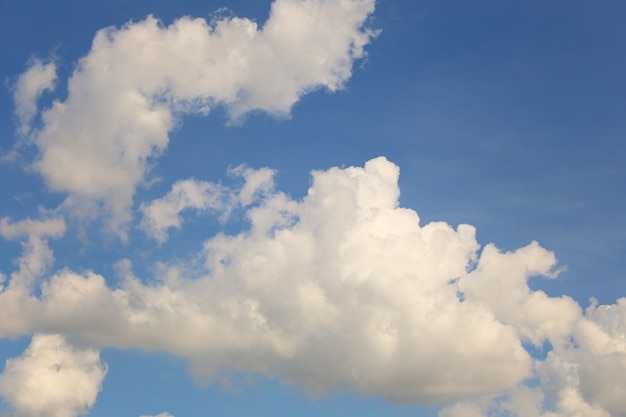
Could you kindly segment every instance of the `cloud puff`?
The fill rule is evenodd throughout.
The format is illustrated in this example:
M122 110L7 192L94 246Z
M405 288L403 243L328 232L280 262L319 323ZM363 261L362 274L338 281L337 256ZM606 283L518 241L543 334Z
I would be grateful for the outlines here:
M99 353L95 350L74 348L67 343L61 335L35 334L27 349L20 357L7 360L4 371L0 376L0 394L11 407L17 417L73 417L85 414L95 401L107 369L100 361Z
M9 218L5 217L0 220L0 236L6 239L13 240L26 237L28 239L22 243L23 255L18 261L19 269L11 274L10 288L16 290L29 292L36 279L42 275L53 264L54 258L53 254L48 245L46 238L58 239L64 235L66 226L65 221L61 218L56 218L41 220L34 220L28 219L15 222L11 222ZM0 279L0 290L2 287L3 281Z
M461 225L456 229L440 221L421 226L416 212L399 206L398 167L381 157L357 167L314 172L311 186L304 200L295 201L279 191L252 194L257 200L244 211L251 225L249 230L233 236L219 235L207 240L200 254L203 261L163 266L157 280L146 284L132 274L130 261L121 262L118 268L123 278L120 288L109 288L105 279L97 273L62 270L41 285L39 298L30 297L19 304L33 308L22 313L23 332L38 331L58 332L90 344L166 351L190 360L190 370L198 380L214 380L236 371L259 373L299 386L314 396L342 390L355 390L364 395L377 395L397 402L438 404L512 388L532 375L532 359L522 346L517 322L503 323L487 303L471 292L460 294L461 283L479 273L492 279L507 279L503 272L518 270L550 275L555 261L552 255L534 243L512 255L501 254L500 268L484 268L498 252L489 248L479 260L473 226ZM0 296L7 305L13 296L9 290Z
M7 217L0 218L0 236L6 239L12 240L22 237L34 237L43 238L47 237L52 238L60 238L65 232L65 222L63 218L54 218L43 220L35 220L29 219L13 222Z
M531 291L527 283L528 279L536 275L542 275L548 278L556 276L552 269L556 262L554 254L543 249L534 241L529 246L510 253L500 253L494 245L487 245L484 249L476 269L459 283L459 287L466 297L485 303L500 321L511 325L517 329L521 337L539 347L548 339L553 346L564 344L567 335L571 334L582 313L580 306L571 297L549 297L542 291Z
M57 77L56 72L56 64L53 62L45 63L38 59L35 59L30 66L19 78L14 87L13 97L15 105L15 113L19 121L18 133L22 135L27 135L31 130L31 123L33 119L37 114L37 101L43 92L52 90Z
M151 163L167 146L169 133L175 126L178 113L207 113L216 105L225 106L234 121L250 111L257 110L285 116L302 95L319 88L336 91L350 78L353 61L363 56L363 49L374 33L363 26L366 18L374 9L374 0L331 1L327 0L275 0L269 18L260 29L254 21L241 18L222 18L212 22L184 17L166 27L153 17L121 27L104 29L96 34L90 52L83 58L68 81L68 98L64 101L55 101L51 108L43 112L43 127L36 135L35 142L40 154L33 166L43 175L50 189L69 193L65 206L75 214L87 217L94 216L103 208L108 217L108 229L124 237L135 188L142 183ZM49 85L50 76L35 83L35 75L53 71L50 66L44 71L37 62L18 80L18 85L36 85L35 93ZM25 99L18 99L18 113L23 114L25 120L31 118L34 93L27 93Z
M177 181L172 187L171 191L165 196L148 203L142 203L140 210L143 216L139 227L161 244L167 240L167 229L172 228L181 229L183 220L180 214L183 210L192 209L202 212L210 210L219 213L224 220L236 206L246 206L252 203L259 194L266 192L273 188L273 181L274 171L266 168L256 170L240 166L229 171L232 175L243 177L244 183L240 190L235 190L213 183L191 179Z

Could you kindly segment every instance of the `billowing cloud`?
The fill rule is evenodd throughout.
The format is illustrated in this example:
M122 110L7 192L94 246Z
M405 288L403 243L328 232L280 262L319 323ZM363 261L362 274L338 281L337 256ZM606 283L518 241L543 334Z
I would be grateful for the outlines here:
M613 306L593 306L584 313L570 297L552 297L527 287L530 276L552 277L557 273L555 256L535 243L506 254L489 244L481 252L472 225L459 225L456 229L441 221L421 225L416 211L399 206L398 167L381 157L360 166L315 172L307 195L299 202L272 188L256 193L244 211L251 228L238 234L213 236L188 261L161 265L157 276L147 281L134 276L129 259L117 264L122 283L113 289L98 273L61 270L41 285L39 296L18 294L9 289L0 294L1 305L18 306L4 313L8 321L18 317L9 333L49 332L63 334L89 345L163 351L188 359L190 371L198 381L220 380L232 372L258 373L299 387L314 396L349 390L402 403L447 404L462 401L443 410L441 416L509 413L521 416L535 409L539 416L562 417L579 410L590 416L622 416L624 376L624 300ZM548 341L554 347L544 360L533 359L523 346L524 341L540 345Z
M476 269L466 278L459 282L459 287L466 297L482 302L490 308L501 322L511 325L517 329L521 337L539 347L547 340L554 346L563 344L582 314L579 304L569 297L550 297L541 291L531 291L527 283L530 277L540 275L550 278L557 276L551 269L557 263L554 254L546 251L535 242L528 246L511 253L500 253L494 245L487 245L484 249Z
M314 397L348 390L402 404L444 405L440 417L626 417L626 298L613 305L591 305L585 312L570 296L555 297L528 287L529 278L555 278L559 271L555 255L535 242L506 254L491 243L480 249L473 225L422 224L416 211L399 206L399 168L381 156L362 166L314 171L306 197L297 200L275 189L272 169L235 168L229 173L244 179L241 188L190 178L176 182L165 196L139 205L140 229L158 242L165 242L171 229L182 229L185 215L201 213L224 220L242 212L250 226L237 234L209 236L187 260L157 263L153 277L136 277L129 258L117 262L118 283L91 270L53 269L54 256L47 240L64 236L65 219L16 220L0 218L0 236L24 246L15 271L0 278L0 338L35 334L23 356L9 360L0 379L0 394L18 417L73 416L86 413L94 403L106 371L97 349L108 346L166 352L187 359L191 375L200 383L222 380L242 371L293 384ZM56 64L37 61L14 84L18 131L36 146L38 154L33 164L51 190L68 193L62 208L81 218L104 217L109 230L124 238L131 219L134 193L166 146L182 113L206 113L222 105L235 123L254 110L285 117L301 96L315 89L341 90L374 33L365 25L375 0L276 0L263 26L244 18L180 19L165 27L155 17L99 31L67 83L68 98L41 112L41 129L32 129L40 95L55 86ZM550 350L542 360L528 352L529 346ZM166 411L155 417L172 417Z
M3 372L0 376L0 394L10 406L16 417L73 417L85 414L94 403L101 388L101 383L107 371L106 366L101 363L98 351L88 349L78 349L69 345L62 336L51 334L35 334L25 352L19 357L7 360Z
M182 18L165 27L154 16L117 28L102 29L95 37L90 52L80 60L78 66L68 81L68 98L64 101L57 101L42 114L43 126L34 139L40 155L33 165L43 176L50 189L70 194L64 206L79 216L92 217L105 210L109 230L124 237L135 188L141 184L153 160L161 154L168 144L168 135L175 127L178 113L207 113L215 106L225 106L234 121L254 110L285 116L302 95L319 88L334 91L341 88L351 75L353 62L364 55L364 48L374 33L363 25L374 8L374 0L331 1L327 0L276 0L272 5L270 16L263 26L245 18L222 18L209 22L203 19ZM20 77L18 85L37 85L27 91L38 92L50 84L51 77L38 76L37 83L31 80L38 74L50 74L53 68L36 64ZM18 112L27 120L31 118L34 93L28 93L26 99L18 100Z

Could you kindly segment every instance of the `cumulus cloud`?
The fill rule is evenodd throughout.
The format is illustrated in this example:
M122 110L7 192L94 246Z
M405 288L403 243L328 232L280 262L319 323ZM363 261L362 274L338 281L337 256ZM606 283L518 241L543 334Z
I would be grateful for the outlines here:
M360 166L315 172L307 195L299 202L272 188L257 194L245 209L251 228L237 235L217 235L207 240L198 255L186 262L162 265L157 277L146 282L133 275L131 261L118 263L122 283L114 289L98 273L61 270L40 286L40 295L19 298L7 290L1 294L3 305L19 307L6 311L7 320L19 315L10 331L16 334L41 331L65 334L90 345L165 351L189 359L191 372L198 381L218 380L232 372L260 373L300 387L314 397L348 389L400 403L446 404L463 398L467 400L441 412L449 416L489 409L493 397L500 408L507 406L512 410L543 395L558 399L563 408L585 406L614 410L622 405L619 390L604 394L586 387L585 382L568 377L567 369L589 369L579 378L600 378L591 359L597 357L589 328L620 341L624 329L613 324L623 319L622 303L608 309L596 306L584 315L570 299L551 297L528 288L527 279L532 275L554 276L555 256L535 243L506 254L489 245L480 251L472 225L453 227L440 221L421 225L416 211L398 206L398 167L381 157ZM546 361L538 364L523 347L524 340L539 343L544 339L559 341ZM552 391L524 391L526 381L540 377ZM624 373L614 373L613 383L624 382ZM506 298L509 303L497 303L494 293ZM569 368L554 363L572 363ZM468 400L481 397L479 404ZM547 306L544 312L535 303Z
M75 348L69 345L62 336L54 334L35 334L25 352L19 357L7 360L3 372L0 376L0 394L12 409L16 417L73 417L86 414L93 405L101 388L101 384L107 372L106 366L101 363L97 350Z
M183 221L180 212L191 208L201 212L211 210L219 213L223 220L228 216L231 210L237 206L246 206L252 203L259 194L266 192L273 187L273 181L274 171L266 168L257 170L240 166L229 171L232 175L243 177L245 183L238 191L213 183L191 179L178 181L173 185L171 190L166 196L141 205L140 210L143 216L139 227L156 240L161 243L167 240L167 229L172 228L180 229Z
M275 189L273 170L237 167L228 172L244 181L238 188L191 178L175 182L165 196L140 205L140 229L160 243L167 240L170 229L182 229L185 215L193 211L227 220L235 209L246 217L250 226L238 234L210 236L187 260L157 264L155 277L135 277L129 258L117 263L118 285L95 271L60 269L46 277L55 260L47 240L61 238L66 231L63 218L13 221L0 218L0 237L21 242L24 250L13 273L0 275L0 338L36 334L21 357L8 360L0 380L0 394L18 417L83 415L94 404L107 368L100 361L98 351L75 346L134 348L166 352L189 360L189 370L199 383L221 380L238 371L259 374L297 386L314 397L347 390L400 403L444 405L440 417L626 417L626 297L609 306L593 304L585 311L569 296L554 297L528 287L534 277L554 278L559 272L556 256L535 242L507 253L490 244L481 249L471 225L422 224L416 211L399 206L398 167L381 156L361 166L313 172L309 190L301 201ZM62 207L81 218L105 217L109 230L124 238L136 188L144 183L151 166L168 145L169 135L185 112L205 114L222 105L234 123L253 110L286 117L302 95L319 88L334 91L341 89L374 33L365 23L375 0L275 0L267 21L261 27L249 19L226 17L209 21L185 17L165 26L153 17L97 32L90 50L67 81L68 97L41 112L42 128L33 130L38 98L56 84L56 64L36 60L15 84L14 97L20 135L28 136L39 152L33 164L51 190L68 193ZM524 345L549 348L544 359L533 358ZM167 411L153 417L173 417Z
M528 286L528 278L539 275L549 278L555 277L558 272L554 270L557 261L554 254L540 247L536 241L527 246L510 253L500 253L494 245L487 245L484 249L477 267L470 275L459 282L459 287L466 297L486 304L500 321L516 328L522 338L531 342L536 346L541 346L546 339L554 346L563 345L581 316L582 312L579 304L569 297L549 297L542 291L532 291Z
M351 75L353 62L364 55L364 47L375 33L364 26L365 20L374 9L374 0L275 0L268 19L261 28L252 20L241 18L223 18L212 21L183 17L167 27L151 16L142 21L126 24L123 28L105 28L96 34L90 52L80 60L78 66L68 81L68 98L64 101L57 101L42 114L43 126L34 139L40 153L33 166L44 178L50 189L68 193L64 207L81 216L95 216L102 208L108 217L108 229L124 238L135 188L142 183L152 161L160 155L168 144L169 134L176 125L177 115L183 113L207 113L215 106L224 106L234 121L251 111L262 111L277 115L286 115L302 95L319 88L335 91L341 88ZM36 92L49 85L51 76L44 79L49 83L29 81L39 74L51 74L53 67L44 68L37 63L20 78L20 84L37 86ZM24 120L31 118L34 92L18 102L18 112L25 115Z
M18 79L14 87L13 97L15 105L15 113L19 121L18 133L22 135L27 135L31 130L31 122L37 114L37 101L44 92L52 90L57 77L56 72L56 64L52 62L45 63L36 58L29 67Z
M546 359L542 361L535 361L535 371L536 379L533 386L521 385L507 391L504 395L488 400L481 400L473 402L462 402L446 407L439 413L439 417L461 417L467 415L481 417L620 417L625 415L621 404L613 404L609 402L599 401L591 395L585 392L583 385L586 378L580 373L585 364L575 357L581 355L585 355L584 350L570 347L565 354L557 349L548 353ZM604 375L617 385L603 386L614 392L623 386L624 380L622 369L608 371L604 369Z
M489 400L456 404L441 411L440 417L451 417L462 416L463 412L455 413L468 407L476 410L477 416L552 417L626 417L626 343L626 298L620 298L616 304L599 306L594 303L586 311L584 316L575 323L568 337L568 342L554 347L547 355L545 360L535 360L534 369L534 384L530 386L520 385L508 391L503 395ZM559 330L555 328L556 334L560 334Z

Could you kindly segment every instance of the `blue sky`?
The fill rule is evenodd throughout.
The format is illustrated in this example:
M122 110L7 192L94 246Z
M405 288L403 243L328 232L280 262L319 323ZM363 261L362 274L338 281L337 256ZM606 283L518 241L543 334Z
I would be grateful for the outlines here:
M625 416L626 290L626 176L623 110L626 104L625 5L620 2L402 1L398 0L185 2L117 0L97 3L0 0L0 119L0 252L1 296L0 359L5 362L0 382L4 413L17 416L239 416L252 414L431 416Z

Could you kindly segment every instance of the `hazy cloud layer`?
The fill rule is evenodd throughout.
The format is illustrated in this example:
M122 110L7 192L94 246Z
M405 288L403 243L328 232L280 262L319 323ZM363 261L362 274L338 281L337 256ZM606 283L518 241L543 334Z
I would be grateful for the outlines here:
M33 139L40 153L33 166L44 178L50 189L69 193L64 206L83 219L106 214L109 231L125 237L135 188L140 185L153 160L161 154L168 144L168 135L175 127L178 115L184 113L208 113L214 106L225 106L234 121L253 109L279 115L287 115L300 96L320 87L333 91L341 88L351 75L353 61L364 55L363 49L374 33L363 26L366 18L374 9L374 0L329 1L325 0L276 0L272 5L270 16L263 26L245 18L221 18L215 21L184 17L165 27L153 17L118 28L103 29L96 34L90 52L83 57L67 82L68 96L65 101L57 101L42 113L43 125ZM44 65L37 60L19 79L15 95L17 113L26 132L35 112L35 100L43 90L50 88L54 79L54 64Z
M43 332L58 333L95 347L110 346L164 351L189 359L191 372L198 381L219 380L232 371L259 373L298 386L315 396L348 389L400 403L446 404L458 400L464 401L442 411L442 416L485 415L489 410L516 415L567 416L577 412L584 416L622 416L626 405L620 387L624 386L626 298L611 306L593 306L584 313L570 297L552 297L529 288L526 280L535 275L555 277L556 258L536 243L505 254L488 244L481 252L472 226L462 225L455 229L440 221L421 226L416 211L398 206L398 167L381 157L360 166L315 172L307 195L299 202L272 188L258 194L245 211L251 229L236 235L218 235L207 240L200 252L202 260L162 265L158 276L147 281L134 277L129 259L117 264L123 284L112 289L98 273L61 270L42 284L40 297L6 288L0 295L7 321L14 323L3 335ZM521 342L543 344L547 339L554 347L544 361L532 359ZM544 404L553 404L553 411L543 410ZM541 383L525 385L534 378Z

